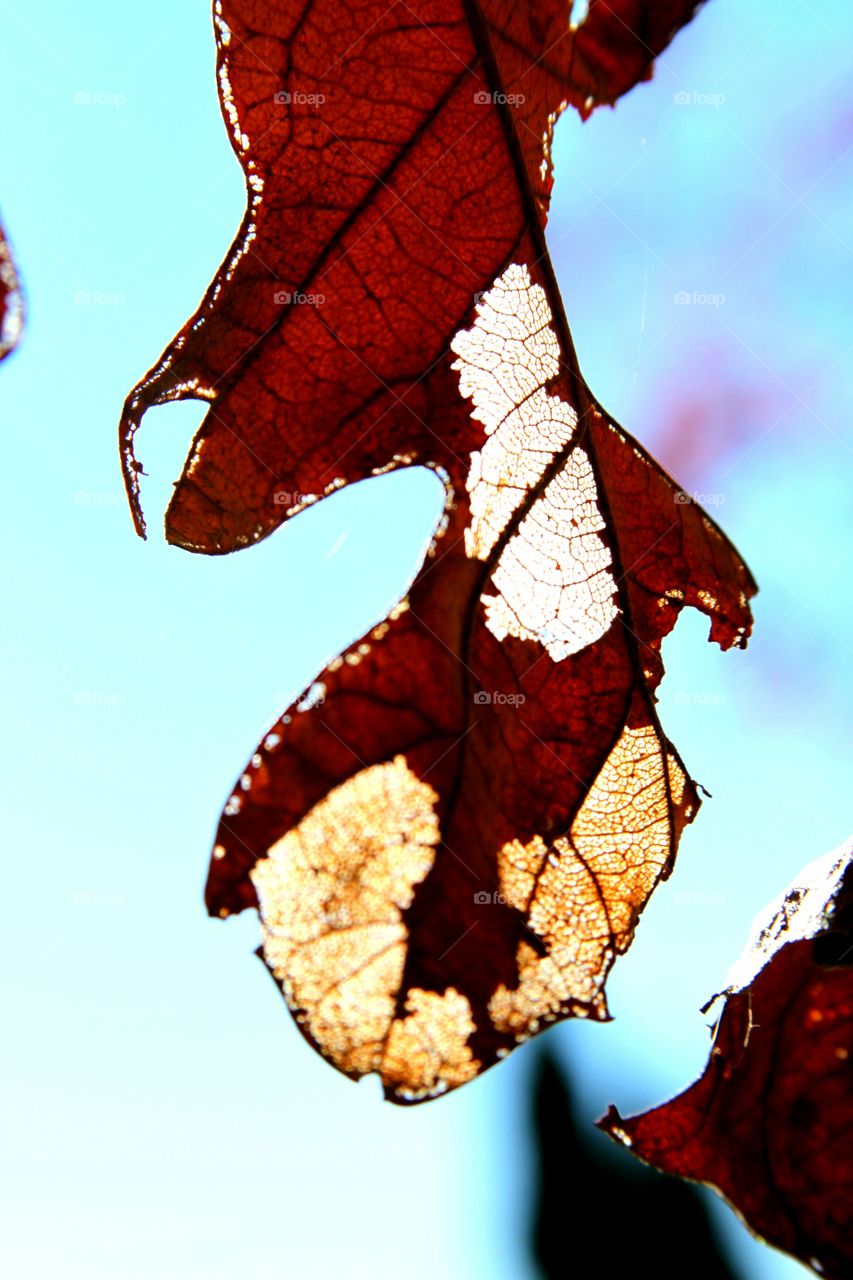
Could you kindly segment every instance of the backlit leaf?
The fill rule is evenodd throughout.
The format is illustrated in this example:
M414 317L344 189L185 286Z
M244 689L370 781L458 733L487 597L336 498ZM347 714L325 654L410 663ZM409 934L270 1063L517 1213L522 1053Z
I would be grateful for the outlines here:
M243 229L198 312L128 400L122 427L127 484L141 528L133 436L148 406L190 396L210 402L167 515L167 538L191 550L220 554L257 542L316 496L393 467L431 466L446 484L446 516L407 597L377 629L328 667L312 697L294 706L264 737L222 814L206 895L212 913L259 907L265 958L308 1040L347 1075L377 1071L394 1101L418 1101L468 1081L546 1023L569 1015L607 1017L603 983L655 884L671 870L679 833L699 806L695 788L657 721L654 691L662 675L660 645L685 603L704 611L722 648L746 643L754 583L737 554L716 527L603 411L582 381L543 237L552 123L566 101L586 109L631 87L694 6L595 4L573 35L559 6L455 3L266 5L230 0L217 9L220 91L250 192Z
M849 1280L853 1270L853 897L853 867L849 847L811 866L761 921L744 958L735 969L704 1074L689 1090L663 1106L625 1121L613 1107L599 1125L642 1158L665 1171L709 1183L732 1203L756 1233L832 1280Z

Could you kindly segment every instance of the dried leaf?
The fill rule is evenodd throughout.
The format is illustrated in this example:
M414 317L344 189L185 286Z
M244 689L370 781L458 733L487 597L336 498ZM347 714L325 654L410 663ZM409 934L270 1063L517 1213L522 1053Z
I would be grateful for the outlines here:
M753 579L721 532L599 407L581 378L543 238L549 125L565 100L588 102L592 77L603 101L648 69L648 49L629 71L605 39L619 8L595 4L574 37L549 5L278 5L259 23L257 6L231 0L217 12L221 94L251 191L244 228L198 313L128 400L122 429L129 491L137 503L133 433L149 405L192 395L211 402L167 514L168 539L195 551L227 552L261 539L315 496L394 466L430 466L446 483L447 515L406 600L367 638L329 666L313 696L288 712L261 743L224 811L206 892L210 910L221 915L259 905L266 959L309 1041L346 1074L378 1071L394 1101L417 1101L467 1081L545 1023L571 1015L607 1017L602 983L657 881L670 872L679 833L699 806L695 789L656 720L654 690L661 677L660 645L685 603L703 610L721 647L746 643Z
M0 360L4 359L17 345L23 322L23 297L15 266L2 226L0 226Z
M853 1119L853 864L849 846L811 865L760 921L727 994L704 1075L683 1094L659 1108L625 1121L613 1107L599 1125L646 1161L667 1172L709 1183L730 1201L754 1232L832 1280L848 1280L853 1271L853 1167L850 1137Z

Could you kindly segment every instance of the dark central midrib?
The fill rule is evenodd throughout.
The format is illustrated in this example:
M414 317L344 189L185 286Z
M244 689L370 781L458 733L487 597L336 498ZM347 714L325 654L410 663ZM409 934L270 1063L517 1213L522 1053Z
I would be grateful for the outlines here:
M442 815L443 824L450 825L460 794L470 736L472 689L468 659L476 612L484 589L507 545L548 486L562 470L572 450L584 441L596 484L596 497L606 529L620 612L628 634L634 634L626 581L615 527L586 415L597 412L609 420L585 385L570 332L527 167L508 106L497 105L526 218L527 228L537 253L537 262L548 284L550 307L568 379L570 402L577 415L577 427L519 504L486 558L468 602L461 629L460 660L463 704L466 708L454 785ZM487 24L478 0L463 0L474 42L482 58L485 76L493 93L504 91L493 50ZM634 675L626 695L623 724L641 676L636 647L626 640L625 650ZM660 740L664 737L652 699L645 697L648 713Z

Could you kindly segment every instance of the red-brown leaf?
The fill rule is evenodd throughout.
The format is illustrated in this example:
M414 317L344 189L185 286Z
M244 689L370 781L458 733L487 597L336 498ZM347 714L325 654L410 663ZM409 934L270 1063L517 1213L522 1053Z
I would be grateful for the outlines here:
M220 85L252 196L244 228L199 311L128 401L123 424L126 479L139 520L133 434L149 405L193 395L211 402L167 514L167 538L190 549L218 554L257 542L313 496L394 466L429 465L446 480L447 519L403 606L322 675L324 699L289 711L259 745L222 817L206 895L210 911L224 915L261 903L265 957L309 1041L351 1076L377 1070L394 1101L417 1101L468 1080L546 1022L570 1015L607 1017L602 985L615 955L627 948L648 893L671 868L678 836L699 806L695 790L658 725L653 694L661 675L660 645L685 603L703 610L721 647L746 643L753 580L720 531L601 410L581 378L543 238L549 123L565 99L587 103L592 78L603 101L647 71L651 52L670 36L674 19L640 32L623 58L607 43L620 7L595 4L576 37L557 27L557 6L453 3L265 6L230 0L219 15ZM636 5L645 25L658 6Z
M23 318L23 301L21 289L14 263L2 226L0 226L0 360L4 359L15 347L19 339Z
M587 17L578 30L575 42L575 60L573 66L573 81L578 90L585 84L589 86L588 99L582 105L587 112L599 104L612 104L639 81L650 77L654 60L667 46L678 31L692 19L705 0L590 0Z
M848 1280L853 1272L853 1089L853 865L846 854L841 865L846 868L846 882L828 908L830 923L811 938L797 924L804 890L794 888L759 939L762 958L773 956L748 985L729 994L717 1027L710 1059L702 1077L681 1096L645 1114L624 1121L613 1107L599 1124L643 1159L665 1171L709 1183L729 1200L756 1233L832 1280Z

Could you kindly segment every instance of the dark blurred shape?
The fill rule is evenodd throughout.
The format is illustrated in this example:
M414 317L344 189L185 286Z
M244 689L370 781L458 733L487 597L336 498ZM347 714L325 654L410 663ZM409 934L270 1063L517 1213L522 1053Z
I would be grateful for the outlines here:
M691 1184L657 1173L614 1145L590 1123L586 1128L576 1122L566 1072L548 1050L541 1052L534 1070L532 1119L536 1186L530 1233L531 1251L543 1280L562 1280L592 1273L604 1279L649 1274L659 1280L743 1280L724 1257L701 1196Z

